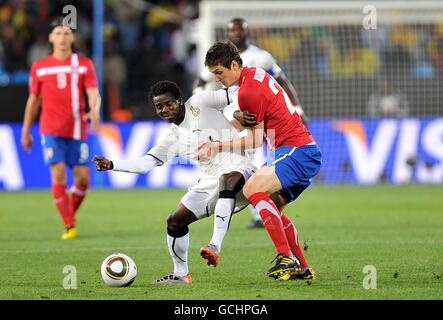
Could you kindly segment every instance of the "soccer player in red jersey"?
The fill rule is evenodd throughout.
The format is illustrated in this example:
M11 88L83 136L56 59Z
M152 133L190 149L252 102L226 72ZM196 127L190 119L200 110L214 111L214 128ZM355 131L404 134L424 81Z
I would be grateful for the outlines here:
M281 280L296 279L309 279L314 277L314 272L309 268L299 241L297 232L291 220L285 215L281 213L285 206L296 199L311 183L312 179L319 171L321 164L321 153L312 136L303 124L301 119L295 110L287 95L274 78L262 69L253 67L242 67L242 61L238 50L231 42L217 42L207 51L205 63L218 81L226 87L239 86L238 99L240 110L256 114L258 124L250 129L247 135L239 139L227 141L206 143L200 146L198 152L201 158L210 158L222 150L229 150L233 152L244 152L244 150L261 146L265 139L269 149L276 155L273 159L263 166L248 180L243 189L244 194L259 213L277 251L276 264L268 270L268 276ZM293 261L292 255L299 261Z
M46 57L33 63L29 82L29 96L27 101L22 129L21 144L25 151L30 152L33 141L30 131L31 126L38 114L41 102L40 132L45 164L50 167L52 195L56 206L65 226L62 239L73 239L77 237L77 230L75 226L75 215L86 194L89 184L89 157L87 141L87 118L91 121L92 129L97 132L100 120L99 116L100 98L94 66L91 60L75 53L73 49L75 38L74 31L63 23L63 18L59 17L52 22L49 37L51 48L50 54ZM71 167L74 179L72 187L68 193L67 186L67 166ZM85 95L86 90L90 112L86 114Z

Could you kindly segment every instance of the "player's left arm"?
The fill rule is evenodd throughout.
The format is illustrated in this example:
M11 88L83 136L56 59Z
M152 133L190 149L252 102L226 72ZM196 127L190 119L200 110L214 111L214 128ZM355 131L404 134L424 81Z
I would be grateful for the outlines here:
M100 124L100 116L101 98L98 89L99 88L93 87L86 89L86 91L88 99L88 104L90 108L90 111L87 116L90 120L91 122L91 126L94 132L98 132Z
M101 99L100 94L98 88L98 83L95 70L93 63L90 59L86 60L87 71L85 75L84 87L86 91L90 112L85 116L91 121L91 125L93 132L98 132L100 124L100 115Z

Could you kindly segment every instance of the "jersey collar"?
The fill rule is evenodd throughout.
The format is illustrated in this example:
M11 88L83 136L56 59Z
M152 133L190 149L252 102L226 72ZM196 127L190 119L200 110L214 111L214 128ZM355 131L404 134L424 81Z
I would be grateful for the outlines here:
M248 69L247 67L243 67L241 72L240 74L239 83L238 81L238 86L242 86L241 85L243 82L244 78L246 74L247 69Z

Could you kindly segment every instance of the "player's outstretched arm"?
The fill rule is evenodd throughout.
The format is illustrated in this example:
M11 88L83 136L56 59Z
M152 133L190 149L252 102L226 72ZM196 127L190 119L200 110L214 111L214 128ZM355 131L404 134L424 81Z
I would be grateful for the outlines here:
M26 104L24 118L22 127L21 142L23 148L26 152L30 152L31 150L33 140L30 134L30 129L33 123L37 116L39 110L40 104L40 98L34 94L30 94Z
M112 161L101 156L94 156L93 161L96 165L96 169L99 171L105 171L110 170L122 172L132 173L143 174L148 172L154 168L163 164L163 162L151 155L148 154L140 158L138 158L127 160L112 160Z

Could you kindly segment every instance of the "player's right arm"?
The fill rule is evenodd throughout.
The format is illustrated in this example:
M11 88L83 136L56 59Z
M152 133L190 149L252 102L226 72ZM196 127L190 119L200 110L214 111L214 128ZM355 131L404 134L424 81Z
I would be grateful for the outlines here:
M38 114L40 106L40 93L41 85L36 74L36 62L31 67L29 82L29 96L26 104L23 123L22 127L21 142L23 148L26 152L30 152L32 145L33 140L30 134L30 129L32 125Z
M21 143L23 148L26 152L30 152L31 150L33 140L30 131L32 124L36 118L38 114L40 105L40 97L30 93L26 104L24 118L22 128L21 139Z
M148 151L148 153L142 157L125 160L110 160L100 156L94 156L93 161L95 162L97 171L103 171L110 170L122 172L142 174L149 172L154 168L162 165L177 154L177 144L178 140L177 136L172 129L169 129L158 141L156 145Z

